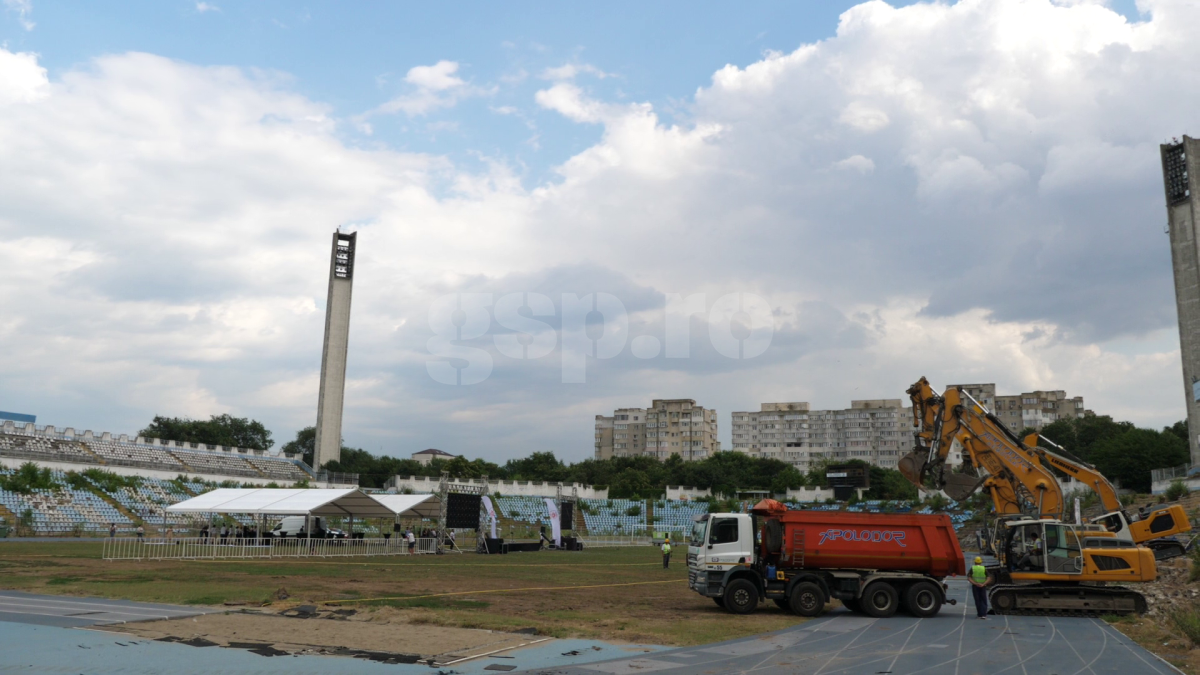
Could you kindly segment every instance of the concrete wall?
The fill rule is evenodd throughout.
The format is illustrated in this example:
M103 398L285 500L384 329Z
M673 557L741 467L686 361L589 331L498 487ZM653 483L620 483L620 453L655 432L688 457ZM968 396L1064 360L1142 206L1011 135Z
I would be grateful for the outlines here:
M1196 232L1197 202L1200 197L1200 142L1184 135L1181 147L1186 157L1187 185L1191 195L1183 196L1173 194L1168 175L1169 157L1174 156L1180 149L1179 145L1169 144L1161 146L1167 205L1168 225L1174 277L1181 350L1183 388L1189 423L1192 434L1189 440L1191 465L1200 464L1200 447L1197 436L1200 431L1200 408L1194 392L1194 383L1200 380L1200 248L1200 239Z
M831 488L823 488L809 487L805 486L798 489L789 489L786 494L786 500L793 502L823 502L830 499L834 499L834 490ZM858 497L861 501L865 489L857 488Z
M37 460L25 458L0 457L0 466L14 469L27 462L33 462L40 467L64 471L82 472L93 468L123 476L136 476L166 480L171 480L181 475L185 477L215 482L221 482L229 480L264 486L274 481L282 487L291 487L282 484L276 479L258 478L243 476L233 476L157 470L135 467L120 466Z
M703 497L710 497L712 494L710 489L703 489L687 486L668 486L666 488L666 499L675 500L694 500Z
M608 499L608 488L598 489L594 487L575 483L561 483L551 482L487 480L488 493L509 496L555 497L558 493L558 487L561 486L563 496L573 496L591 499ZM388 482L387 487L399 491L408 489L415 493L437 494L440 484L440 479L436 477L412 476L395 476ZM452 479L450 485L479 486L485 484L482 479Z
M318 469L328 462L340 459L342 421L354 261L354 244L357 233L343 234L335 232L333 238L321 371L316 429L314 467ZM349 251L349 272L343 279L338 276L337 270L348 261L338 260L339 238L348 239L352 242Z

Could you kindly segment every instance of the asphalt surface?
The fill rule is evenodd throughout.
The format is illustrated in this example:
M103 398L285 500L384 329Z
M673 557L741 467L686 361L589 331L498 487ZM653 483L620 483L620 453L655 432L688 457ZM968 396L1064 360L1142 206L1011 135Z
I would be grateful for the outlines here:
M70 628L158 619L188 617L219 611L211 608L174 606L131 602L118 600L37 595L11 591L0 591L0 621Z
M962 578L950 580L950 596L958 601L957 606L945 605L940 615L923 620L900 614L886 619L875 619L840 609L790 630L721 643L660 652L647 657L627 658L576 666L524 671L538 675L627 675L644 673L717 675L727 673L754 673L758 675L849 675L872 674L903 675L992 675L1002 673L1024 675L1179 674L1178 670L1153 655L1099 619L1055 617L994 616L982 621L976 617L967 582Z

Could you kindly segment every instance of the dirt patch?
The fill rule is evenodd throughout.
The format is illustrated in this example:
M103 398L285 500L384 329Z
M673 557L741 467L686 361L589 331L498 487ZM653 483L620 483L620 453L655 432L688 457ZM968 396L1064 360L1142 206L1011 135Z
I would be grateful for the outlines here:
M381 661L391 656L391 662L414 662L418 660L442 662L501 649L517 647L538 639L529 635L409 623L400 611L384 610L366 616L338 614L331 611L319 610L308 618L264 613L239 612L101 627L105 630L134 635L145 639L179 642L196 645L212 644L218 646L294 654L319 654L370 657L365 655L382 655Z

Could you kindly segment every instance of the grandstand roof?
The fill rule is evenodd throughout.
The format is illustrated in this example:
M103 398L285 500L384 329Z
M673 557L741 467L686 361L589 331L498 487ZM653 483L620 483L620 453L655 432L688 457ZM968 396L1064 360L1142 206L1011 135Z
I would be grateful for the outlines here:
M433 494L373 494L373 498L394 511L396 517L410 517L437 518L440 514L440 500Z
M192 513L225 513L248 514L376 517L393 517L397 515L395 510L356 488L348 489L272 489L220 488L168 507L166 511Z

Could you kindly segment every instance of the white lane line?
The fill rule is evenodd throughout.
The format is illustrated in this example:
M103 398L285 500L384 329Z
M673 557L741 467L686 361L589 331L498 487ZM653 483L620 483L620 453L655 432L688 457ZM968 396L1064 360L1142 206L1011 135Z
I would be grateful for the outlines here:
M56 604L65 606L70 605L90 609L100 607L110 607L124 609L129 609L133 608L151 610L162 612L186 612L193 611L186 608L176 608L168 606L148 606L121 604L114 604L102 602L74 600L66 600L37 596L15 596L0 594L0 605L3 601L26 602L39 602L51 605Z
M55 611L61 616L70 616L69 614L65 614L63 610L76 611L81 608L71 608L33 603L0 603L0 611L8 611L11 613L29 613L28 610L16 608L31 608ZM145 610L141 611L125 611L99 610L92 613L101 614L121 615L130 616L144 616L168 618L161 613L154 613ZM190 615L175 615L179 617L188 616ZM139 608L124 608L127 609L141 609Z
M963 641L965 634L965 625L968 607L967 598L964 596L962 617L958 629L959 638L957 655L954 661L955 665L955 675L959 675L959 671L962 657Z
M53 616L59 619L71 619L81 621L90 621L96 623L129 623L125 620L115 619L101 619L101 617L81 616L73 616L65 614L59 614L58 611L31 611L27 610L17 611L6 611L0 608L0 614L13 614L19 616L23 614L30 614L36 616ZM145 616L139 615L141 619L134 619L134 621L142 621L146 619L177 619L173 616Z
M1096 675L1092 670L1091 666L1100 656L1103 652L1103 648L1090 662L1085 661L1081 654L1076 649L1071 641L1066 638L1065 634L1063 634L1063 640L1071 649L1084 665L1071 675L1078 675L1086 671L1092 671L1093 675ZM1046 617L1052 627L1056 628L1057 624L1056 625L1051 617Z
M865 628L860 630L856 636L829 658L826 662L814 675L819 675L844 651L865 634Z
M1020 665L1023 672L1027 673L1026 669L1024 664L1030 661L1048 648L1058 634L1055 625L1051 623L1052 632L1048 640L1036 651L1032 653L1027 657L1021 658L1018 649L1018 657L1022 659L1018 663L995 672L1000 673ZM1014 644L1014 648L1016 648L1015 635L1010 633Z
M921 623L921 620L917 620L914 624L913 628L902 645L899 652L893 658L886 669L887 671L891 672L896 662L901 655L905 654L905 650L911 639L916 632Z
M1148 662L1138 653L1126 644L1127 637L1106 624L1102 624L1102 630L1112 630L1125 640L1118 639L1115 641L1148 666L1159 672L1157 667ZM1151 655L1156 657L1160 661L1182 675L1184 674L1176 667L1155 654L1151 653ZM1101 621L1093 618L1094 622Z

